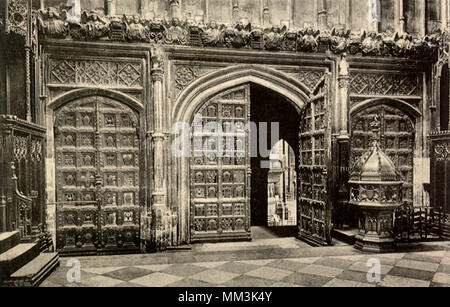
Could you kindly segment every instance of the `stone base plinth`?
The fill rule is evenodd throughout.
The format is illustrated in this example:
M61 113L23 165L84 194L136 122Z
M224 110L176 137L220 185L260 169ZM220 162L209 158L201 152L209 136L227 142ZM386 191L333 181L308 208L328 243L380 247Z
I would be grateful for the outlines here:
M379 237L373 234L367 235L363 235L359 234L355 237L356 241L354 247L355 248L364 252L376 253L380 253L391 252L395 250L395 243L393 238L385 237Z

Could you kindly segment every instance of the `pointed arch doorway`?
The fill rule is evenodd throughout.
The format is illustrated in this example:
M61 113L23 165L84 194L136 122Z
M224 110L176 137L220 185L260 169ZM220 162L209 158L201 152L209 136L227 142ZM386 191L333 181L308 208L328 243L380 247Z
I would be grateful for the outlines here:
M191 125L196 114L206 115L201 124L211 121L219 123L219 127L224 128L227 123L267 122L270 130L271 122L279 122L282 136L295 151L295 166L298 171L296 218L295 235L312 243L324 245L331 243L331 207L328 192L328 181L327 168L329 153L329 145L327 97L325 93L318 92L310 102L302 103L303 109L282 95L256 82L248 82L243 85L235 86L212 96L197 107L191 119ZM269 155L265 156L258 152L254 156L250 148L259 145L259 138L254 142L254 134L244 129L240 136L234 135L234 144L244 144L244 150L239 151L239 146L234 147L233 157L218 157L214 155L199 157L192 152L192 156L189 160L189 238L191 242L219 241L251 239L251 226L256 225L268 225L268 193L267 189L268 167L266 162L270 162L270 150L278 140L272 142L270 133L266 134L268 140L266 144ZM207 144L209 135L201 134L202 139L201 144ZM222 145L218 138L212 146L213 150Z

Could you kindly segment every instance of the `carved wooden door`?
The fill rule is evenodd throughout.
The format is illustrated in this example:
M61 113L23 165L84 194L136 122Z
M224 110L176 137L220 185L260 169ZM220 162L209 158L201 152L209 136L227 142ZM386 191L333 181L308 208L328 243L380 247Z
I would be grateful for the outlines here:
M304 240L316 245L326 245L331 244L331 202L328 194L329 188L328 167L329 161L330 135L327 127L330 127L329 120L327 102L327 96L324 94L319 94L307 104L303 111L300 125L299 142L299 160L298 185L299 189L298 200L298 217L299 237Z
M99 253L110 251L133 250L139 249L139 155L138 116L129 107L105 97L93 96L68 104L55 112L56 193L57 197L57 248L60 252Z
M383 150L395 164L397 170L402 176L404 182L402 190L403 192L403 201L410 205L413 205L413 172L414 140L415 130L414 125L410 117L402 111L396 108L386 105L380 104L363 110L352 116L351 120L350 167L350 172L352 172L355 164L361 156L370 148L372 136L371 125L376 115L380 123L381 146Z
M190 167L190 194L191 200L190 213L191 241L217 241L231 239L250 239L250 177L249 136L246 126L249 119L250 109L250 93L249 86L247 85L227 91L216 96L204 103L195 116L201 116L201 120L194 120L192 142L193 146ZM218 136L211 127L216 126L224 132L223 136ZM227 127L235 127L232 131ZM224 150L216 150L221 147Z

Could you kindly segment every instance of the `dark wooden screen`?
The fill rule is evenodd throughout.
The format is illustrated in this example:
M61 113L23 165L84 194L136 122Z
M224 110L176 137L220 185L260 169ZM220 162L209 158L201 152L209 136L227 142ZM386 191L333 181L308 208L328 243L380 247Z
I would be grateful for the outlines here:
M0 115L0 166L2 173L0 180L0 199L1 203L0 218L0 231L9 231L20 230L21 241L35 241L41 238L46 232L45 191L44 144L45 128L25 121L11 115Z
M135 112L125 105L104 97L92 96L68 104L55 112L55 137L57 208L57 249L62 252L96 252L128 250L139 250L139 151L138 118Z
M431 164L431 190L430 192L431 204L434 209L440 211L440 207L446 214L450 214L450 132L444 132L442 133L437 133L430 136L431 142L430 156ZM446 220L449 220L448 216Z
M202 126L209 122L217 122L225 132L229 123L241 128L234 133L225 135L234 140L234 152L229 154L224 151L224 156L218 158L216 147L220 142L218 138L212 138L210 133L194 132L192 144L194 144L190 165L191 219L191 241L222 240L233 238L250 239L250 162L248 146L249 139L248 132L245 126L249 120L250 96L249 86L247 85L227 91L216 96L206 102L197 113L202 116ZM197 145L195 140L199 140L203 144L210 141L209 151L196 151ZM223 137L222 141L223 147L227 143Z

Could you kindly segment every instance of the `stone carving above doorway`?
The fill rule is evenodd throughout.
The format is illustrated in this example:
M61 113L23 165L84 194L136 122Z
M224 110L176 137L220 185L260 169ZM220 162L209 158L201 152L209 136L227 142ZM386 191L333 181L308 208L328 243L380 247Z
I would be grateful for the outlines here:
M39 34L47 38L70 38L76 40L104 40L161 43L168 45L181 45L259 49L277 51L324 52L328 50L337 54L346 53L372 56L425 57L434 55L442 41L443 34L439 33L418 37L389 32L383 33L352 33L335 29L322 31L309 27L303 29L297 28L282 29L278 26L262 27L249 24L220 25L213 21L206 25L187 22L176 18L169 20L147 20L139 17L133 18L112 16L105 16L100 12L83 12L80 22L69 22L65 10L60 11L54 8L36 11L39 28Z
M69 59L51 58L49 61L49 84L77 84L100 85L110 86L131 87L142 87L143 78L142 77L142 64L138 62L126 62L99 60L75 60Z
M390 74L358 72L351 72L350 89L350 93L353 95L372 95L395 96L420 96L422 92L421 76L419 73L399 74Z

